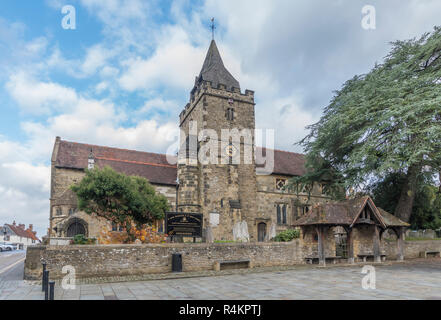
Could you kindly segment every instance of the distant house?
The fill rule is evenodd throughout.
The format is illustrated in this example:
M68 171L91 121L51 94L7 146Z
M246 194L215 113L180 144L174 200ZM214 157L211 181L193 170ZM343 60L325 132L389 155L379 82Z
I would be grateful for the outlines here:
M0 242L4 242L8 243L17 244L19 249L24 249L28 246L37 244L41 242L39 238L36 235L36 231L33 230L33 225L29 223L29 227L26 229L24 224L18 224L18 226L15 221L11 224L6 224L0 228Z

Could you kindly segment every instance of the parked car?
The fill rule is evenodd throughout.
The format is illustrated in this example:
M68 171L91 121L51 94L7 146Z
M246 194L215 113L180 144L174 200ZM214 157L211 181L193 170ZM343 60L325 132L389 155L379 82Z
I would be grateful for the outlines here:
M15 250L15 246L10 244L2 243L4 244L0 244L0 251L10 251Z

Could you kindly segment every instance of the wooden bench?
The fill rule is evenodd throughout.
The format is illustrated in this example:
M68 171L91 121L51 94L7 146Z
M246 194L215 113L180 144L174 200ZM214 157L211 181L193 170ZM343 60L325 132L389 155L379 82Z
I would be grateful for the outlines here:
M440 251L423 251L421 252L420 253L420 257L427 259L429 257L440 257Z
M329 262L330 261L334 264L335 264L342 259L344 258L340 256L327 256L329 257L325 257L325 262ZM306 257L305 260L307 264L314 264L315 262L319 263L319 257L317 256L313 256L315 257Z
M363 260L363 262L367 262L367 258L371 258L374 259L374 255L372 254L358 254L357 256ZM384 262L386 260L386 256L385 254L381 254L379 255L382 262Z
M240 260L232 260L216 261L214 264L214 271L218 271L226 269L233 269L246 268L250 268L252 267L251 260L249 259L242 259Z

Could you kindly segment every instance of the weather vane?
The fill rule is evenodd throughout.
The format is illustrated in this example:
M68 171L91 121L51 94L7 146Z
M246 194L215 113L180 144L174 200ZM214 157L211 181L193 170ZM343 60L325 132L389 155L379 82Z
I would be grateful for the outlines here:
M214 31L216 27L215 26L214 22L214 18L215 17L211 18L211 24L212 36L213 41L214 39Z

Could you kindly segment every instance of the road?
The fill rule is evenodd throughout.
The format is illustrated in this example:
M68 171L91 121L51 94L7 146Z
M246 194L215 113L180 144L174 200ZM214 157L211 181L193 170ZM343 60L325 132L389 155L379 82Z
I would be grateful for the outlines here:
M23 279L25 252L24 250L16 250L12 251L6 251L0 252L0 282L7 281L12 281L23 280Z

